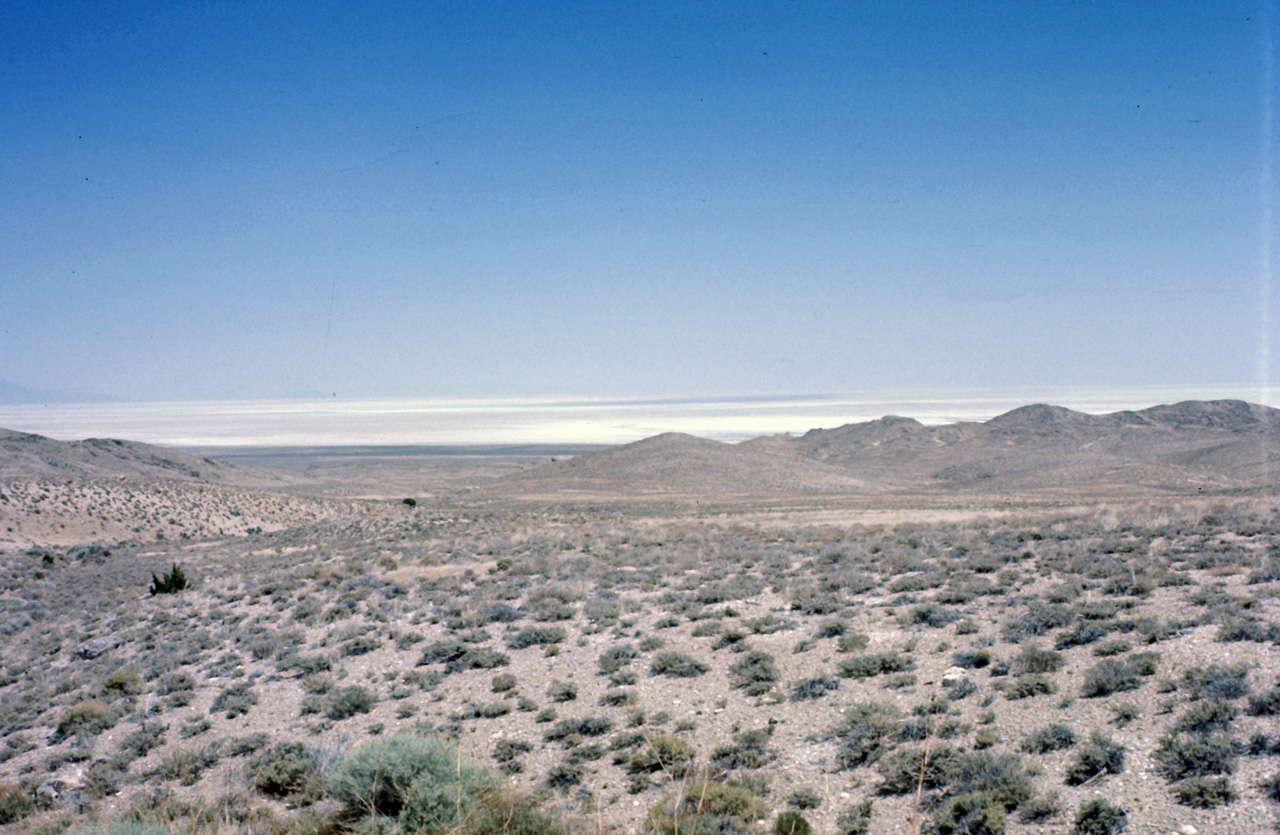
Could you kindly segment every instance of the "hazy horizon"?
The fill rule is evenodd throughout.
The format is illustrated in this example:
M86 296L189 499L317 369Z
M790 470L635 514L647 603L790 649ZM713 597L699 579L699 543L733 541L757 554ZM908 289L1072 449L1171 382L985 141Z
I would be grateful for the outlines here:
M1138 390L1066 389L1057 392L997 390L981 392L906 392L854 395L763 396L736 398L473 398L317 399L127 403L78 403L0 406L0 428L29 432L63 440L110 437L188 448L303 446L619 444L674 430L726 442L785 432L795 434L893 415L914 418L928 424L986 420L1017 407L1041 401L1095 414L1195 399L1241 399L1280 407L1280 390L1259 391L1239 387L1171 388Z

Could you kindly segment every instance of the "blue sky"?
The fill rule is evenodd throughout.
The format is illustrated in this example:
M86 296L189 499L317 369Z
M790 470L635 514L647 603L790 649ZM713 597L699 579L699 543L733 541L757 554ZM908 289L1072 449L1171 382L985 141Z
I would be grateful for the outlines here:
M321 394L343 397L704 396L981 388L1278 385L1270 248L1274 246L1274 2L601 3L73 3L12 1L0 6L0 377L25 388L136 400L255 399Z

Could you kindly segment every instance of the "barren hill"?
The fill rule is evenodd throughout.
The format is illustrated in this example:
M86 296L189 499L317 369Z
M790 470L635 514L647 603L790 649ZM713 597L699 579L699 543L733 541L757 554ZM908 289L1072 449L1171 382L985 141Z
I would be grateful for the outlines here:
M242 484L267 485L282 481L279 477L265 470L244 467L148 444L124 440L92 438L80 441L64 442L39 435L0 429L0 477L23 476L28 477L151 478L184 481L200 481Z
M503 479L491 489L501 493L576 493L610 494L615 492L681 494L754 494L781 491L823 491L856 489L862 485L856 476L822 464L743 445L728 444L679 433L667 433L577 458L549 463Z
M1191 401L1141 410L1092 415L1056 406L1033 403L983 422L927 426L911 418L895 416L829 429L814 429L798 437L772 435L732 445L670 433L579 458L541 467L502 481L502 493L530 490L540 495L586 490L601 493L696 493L724 495L814 491L896 492L926 490L1047 491L1133 488L1172 493L1229 492L1280 485L1280 410L1238 401Z

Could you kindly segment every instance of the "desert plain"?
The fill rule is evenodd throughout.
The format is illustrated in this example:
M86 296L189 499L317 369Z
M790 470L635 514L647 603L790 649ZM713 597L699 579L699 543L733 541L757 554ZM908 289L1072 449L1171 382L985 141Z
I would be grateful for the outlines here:
M1101 416L1036 404L978 423L926 426L904 416L729 445L674 433L597 451L236 450L187 452L121 440L60 441L0 430L0 829L16 833L451 832L856 835L860 833L1261 833L1280 829L1280 411L1237 401L1193 401Z

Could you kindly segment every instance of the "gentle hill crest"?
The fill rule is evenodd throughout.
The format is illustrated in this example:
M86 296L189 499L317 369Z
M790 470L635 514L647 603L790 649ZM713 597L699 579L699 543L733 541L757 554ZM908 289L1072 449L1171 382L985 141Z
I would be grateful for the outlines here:
M125 440L93 438L67 442L51 439L41 435L0 429L0 477L158 478L171 480L266 485L279 480L269 473L255 468L247 468L205 457L193 455L149 444Z
M668 433L563 462L538 467L501 481L501 491L633 493L703 493L708 495L818 491L895 492L907 489L1045 490L1135 487L1165 493L1250 490L1280 484L1280 410L1241 401L1191 401L1099 416L1043 403L1020 407L986 421L927 426L910 417L891 416L829 429L813 429L800 436L774 435L732 445L676 433Z

